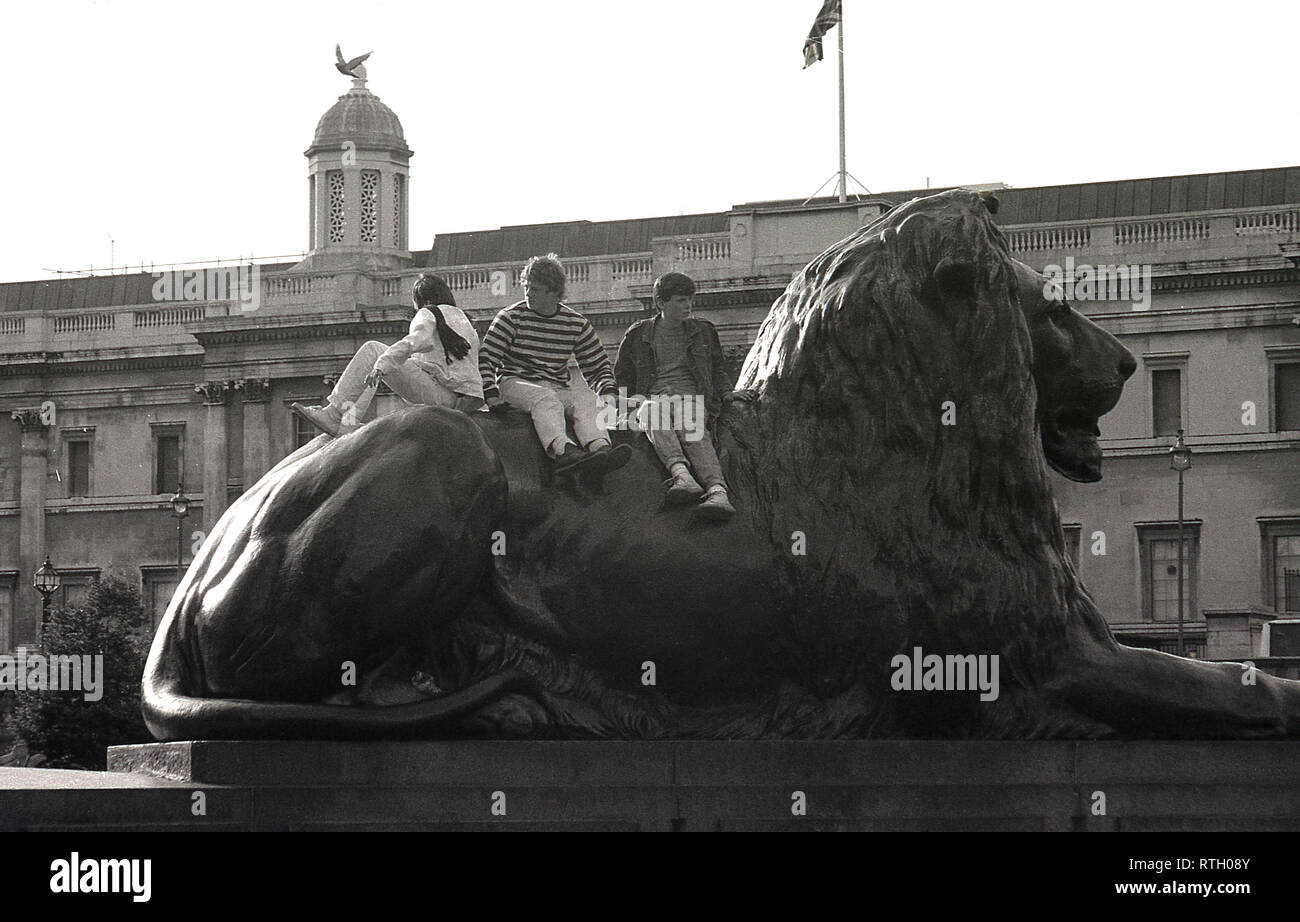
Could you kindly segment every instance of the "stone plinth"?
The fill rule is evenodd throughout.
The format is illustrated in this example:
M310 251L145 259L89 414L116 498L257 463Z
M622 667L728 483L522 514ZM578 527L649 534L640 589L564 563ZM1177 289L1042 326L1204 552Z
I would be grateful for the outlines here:
M1233 831L1300 830L1300 742L954 742L950 741L772 742L474 742L358 743L296 742L191 742L113 747L107 773L0 768L0 829L421 830L866 830Z
M112 747L108 756L113 792L67 787L63 806L48 798L32 824L47 828L119 828L132 817L128 808L109 801L131 791L140 824L155 828L202 825L188 810L194 791L203 791L213 827L252 829L334 829L949 830L1300 830L1300 742L1136 742L786 741L740 742L194 742ZM0 813L11 827L25 828L19 819L32 792L0 789Z

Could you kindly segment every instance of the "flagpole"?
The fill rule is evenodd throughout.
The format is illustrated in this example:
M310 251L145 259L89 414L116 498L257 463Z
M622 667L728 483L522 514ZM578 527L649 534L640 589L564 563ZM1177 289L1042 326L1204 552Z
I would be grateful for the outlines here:
M840 7L840 17L838 26L839 76L839 192L838 199L841 203L846 202L846 151L845 128L845 85L844 62L844 12L845 0L841 0Z

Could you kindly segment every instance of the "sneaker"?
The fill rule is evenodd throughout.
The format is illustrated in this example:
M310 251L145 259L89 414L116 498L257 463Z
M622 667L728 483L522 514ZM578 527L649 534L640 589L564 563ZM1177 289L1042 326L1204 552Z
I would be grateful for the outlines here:
M295 402L291 404L291 410L295 415L308 421L322 431L336 438L356 428L344 426L341 412L331 404L321 407L308 407Z
M671 505L683 505L700 499L705 491L688 470L684 470L680 473L675 475L667 481L666 504Z
M556 472L566 472L589 460L589 454L574 443L568 443L562 453L554 458Z
M711 521L720 521L728 519L735 514L735 509L729 501L725 486L715 485L706 491L702 500L696 508L698 517Z
M590 467L601 474L605 474L622 467L630 460L632 452L630 446L624 443L616 446L611 446L607 444L588 453L591 460Z

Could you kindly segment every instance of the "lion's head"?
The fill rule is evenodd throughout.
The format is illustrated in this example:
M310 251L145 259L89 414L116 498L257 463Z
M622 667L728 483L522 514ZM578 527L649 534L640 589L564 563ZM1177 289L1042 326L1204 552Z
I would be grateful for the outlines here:
M990 214L996 203L961 189L910 201L826 250L795 277L770 312L743 367L738 386L758 392L752 408L736 414L738 447L729 474L760 498L757 513L777 543L796 530L833 537L833 551L815 567L790 564L799 596L865 600L856 612L824 612L802 632L808 637L836 636L841 649L860 649L858 672L912 643L958 650L1001 650L1024 676L1048 661L1071 620L1089 604L1068 563L1047 465L1078 481L1100 478L1097 418L1113 407L1135 362L1118 341L1066 305L1044 299L1044 278L1014 259Z
M1101 451L1096 438L1100 437L1099 419L1117 405L1124 383L1137 367L1133 356L1115 339L1057 297L1047 297L1046 278L1023 264L1014 262L1018 282L1016 298L1030 330L1033 346L1033 373L1038 395L1038 416L1044 453L1049 464L1059 473L1074 481L1089 482L1101 480Z
M968 404L989 398L987 384L1000 388L1008 400L1002 409L1013 413L1021 401L1016 375L1030 373L1035 384L1036 415L1044 457L1055 470L1072 480L1089 482L1101 479L1100 418L1117 404L1124 383L1137 366L1131 354L1113 337L1059 298L1048 298L1045 277L1011 257L1004 237L991 218L997 200L960 189L908 202L825 251L797 276L767 318L736 386L762 390L790 388L839 408L854 394L865 396L877 388L886 399L898 399L898 392L878 385L883 374L899 387L927 387L938 405L967 396Z

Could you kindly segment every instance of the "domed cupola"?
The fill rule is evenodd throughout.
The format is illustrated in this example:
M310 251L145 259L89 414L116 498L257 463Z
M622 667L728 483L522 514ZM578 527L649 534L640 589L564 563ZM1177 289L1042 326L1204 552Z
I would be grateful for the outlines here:
M396 114L367 88L364 61L370 54L346 62L336 45L337 69L352 78L352 88L335 102L319 120L311 145L305 152L309 162L310 268L353 266L379 269L393 267L410 258L408 237L409 159L414 153L407 147L402 126Z
M317 125L311 146L305 153L309 157L323 149L333 152L341 152L345 143L351 141L358 149L390 151L409 158L413 152L407 148L402 126L396 114L366 87L366 78L354 78L352 89L344 95L322 116Z

